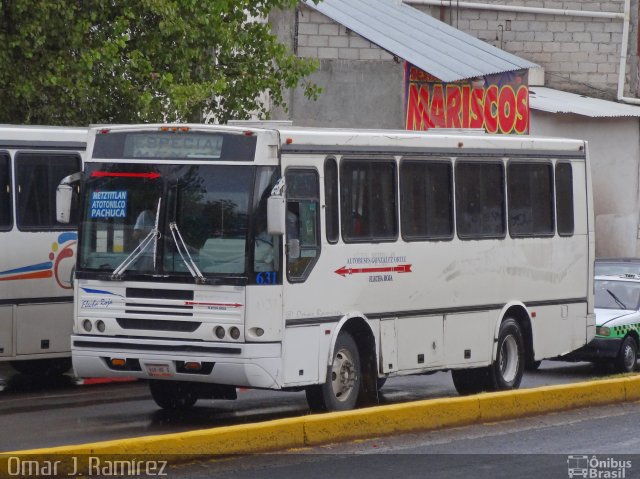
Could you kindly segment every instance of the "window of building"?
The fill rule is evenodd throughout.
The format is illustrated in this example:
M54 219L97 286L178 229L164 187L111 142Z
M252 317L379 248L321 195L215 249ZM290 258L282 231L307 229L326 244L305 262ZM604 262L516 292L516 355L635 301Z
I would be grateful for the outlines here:
M49 229L72 229L76 227L77 221L77 211L72 211L70 224L59 224L56 219L56 189L62 179L69 175L80 171L81 167L80 157L75 154L37 153L24 153L20 152L15 155L16 169L17 195L17 223L20 229L28 230Z
M329 243L337 243L339 236L339 224L338 201L338 170L337 163L335 158L329 158L325 161L324 170L325 205L326 238Z
M391 241L396 239L398 231L397 210L397 200L396 165L395 161L378 160L348 159L342 161L340 180L342 233L344 242L383 241Z
M573 185L572 170L570 162L557 162L555 170L556 200L557 230L559 235L566 236L572 235L574 231Z
M459 237L463 239L498 238L504 237L505 231L504 170L502 162L457 161L455 169L456 203L456 224Z
M453 233L452 169L451 163L443 161L424 161L404 160L400 166L401 215L402 237L407 240L436 239L444 239L451 238Z
M553 235L554 231L553 194L552 164L548 163L534 163L510 162L507 168L508 190L508 205L509 231L512 236L538 236Z

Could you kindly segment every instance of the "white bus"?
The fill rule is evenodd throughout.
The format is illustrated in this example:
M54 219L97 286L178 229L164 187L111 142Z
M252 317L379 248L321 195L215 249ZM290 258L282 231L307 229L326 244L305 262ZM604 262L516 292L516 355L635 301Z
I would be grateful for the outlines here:
M115 126L90 130L84 174L76 277L75 326L72 343L73 366L80 377L135 377L149 379L152 396L160 408L190 408L198 398L235 398L236 387L305 391L312 410L342 410L377 401L377 388L387 377L450 370L459 393L518 388L526 364L561 355L586 344L594 335L593 290L594 225L587 151L584 141L480 134L194 125Z
M87 128L39 127L0 125L0 243L2 247L0 258L0 361L10 361L14 368L23 373L61 373L71 368L70 337L73 321L73 295L72 272L75 262L75 247L77 240L76 224L77 212L72 212L73 217L68 224L59 224L56 219L55 201L56 189L61 179L82 167L82 158L86 149Z

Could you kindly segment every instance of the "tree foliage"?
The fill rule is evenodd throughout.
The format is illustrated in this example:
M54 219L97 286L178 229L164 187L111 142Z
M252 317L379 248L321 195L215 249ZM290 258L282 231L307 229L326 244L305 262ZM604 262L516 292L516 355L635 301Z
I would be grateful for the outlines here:
M252 110L264 117L269 114L257 98L261 92L269 92L272 104L286 107L281 91L303 84L307 97L316 98L320 88L304 79L318 67L315 62L297 58L271 34L269 24L254 19L265 18L273 8L294 8L297 0L37 0L2 0L0 15L0 123L68 125L85 125L91 123L113 123L183 121L200 121L204 112L210 112L220 121L246 118Z

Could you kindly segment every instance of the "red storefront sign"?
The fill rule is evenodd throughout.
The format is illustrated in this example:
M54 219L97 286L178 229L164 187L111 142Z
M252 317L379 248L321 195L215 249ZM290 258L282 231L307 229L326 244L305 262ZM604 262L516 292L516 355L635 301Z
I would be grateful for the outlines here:
M517 134L527 134L529 130L529 98L527 70L485 76L480 80L469 80L452 83L444 83L431 75L406 62L405 67L405 96L406 130L427 130L431 128L481 128L490 133Z

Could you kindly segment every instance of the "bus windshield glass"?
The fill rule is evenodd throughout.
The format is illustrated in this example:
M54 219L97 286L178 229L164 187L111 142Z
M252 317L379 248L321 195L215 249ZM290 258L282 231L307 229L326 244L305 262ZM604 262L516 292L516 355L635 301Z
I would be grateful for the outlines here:
M256 226L266 214L266 201L260 201L268 192L276 168L233 165L211 165L94 163L87 165L86 174L84 215L80 228L83 239L78 263L81 270L97 270L112 273L130 262L125 269L128 274L182 274L195 276L192 269L205 276L218 274L244 275L247 268L247 242L251 240L249 222L251 213Z

